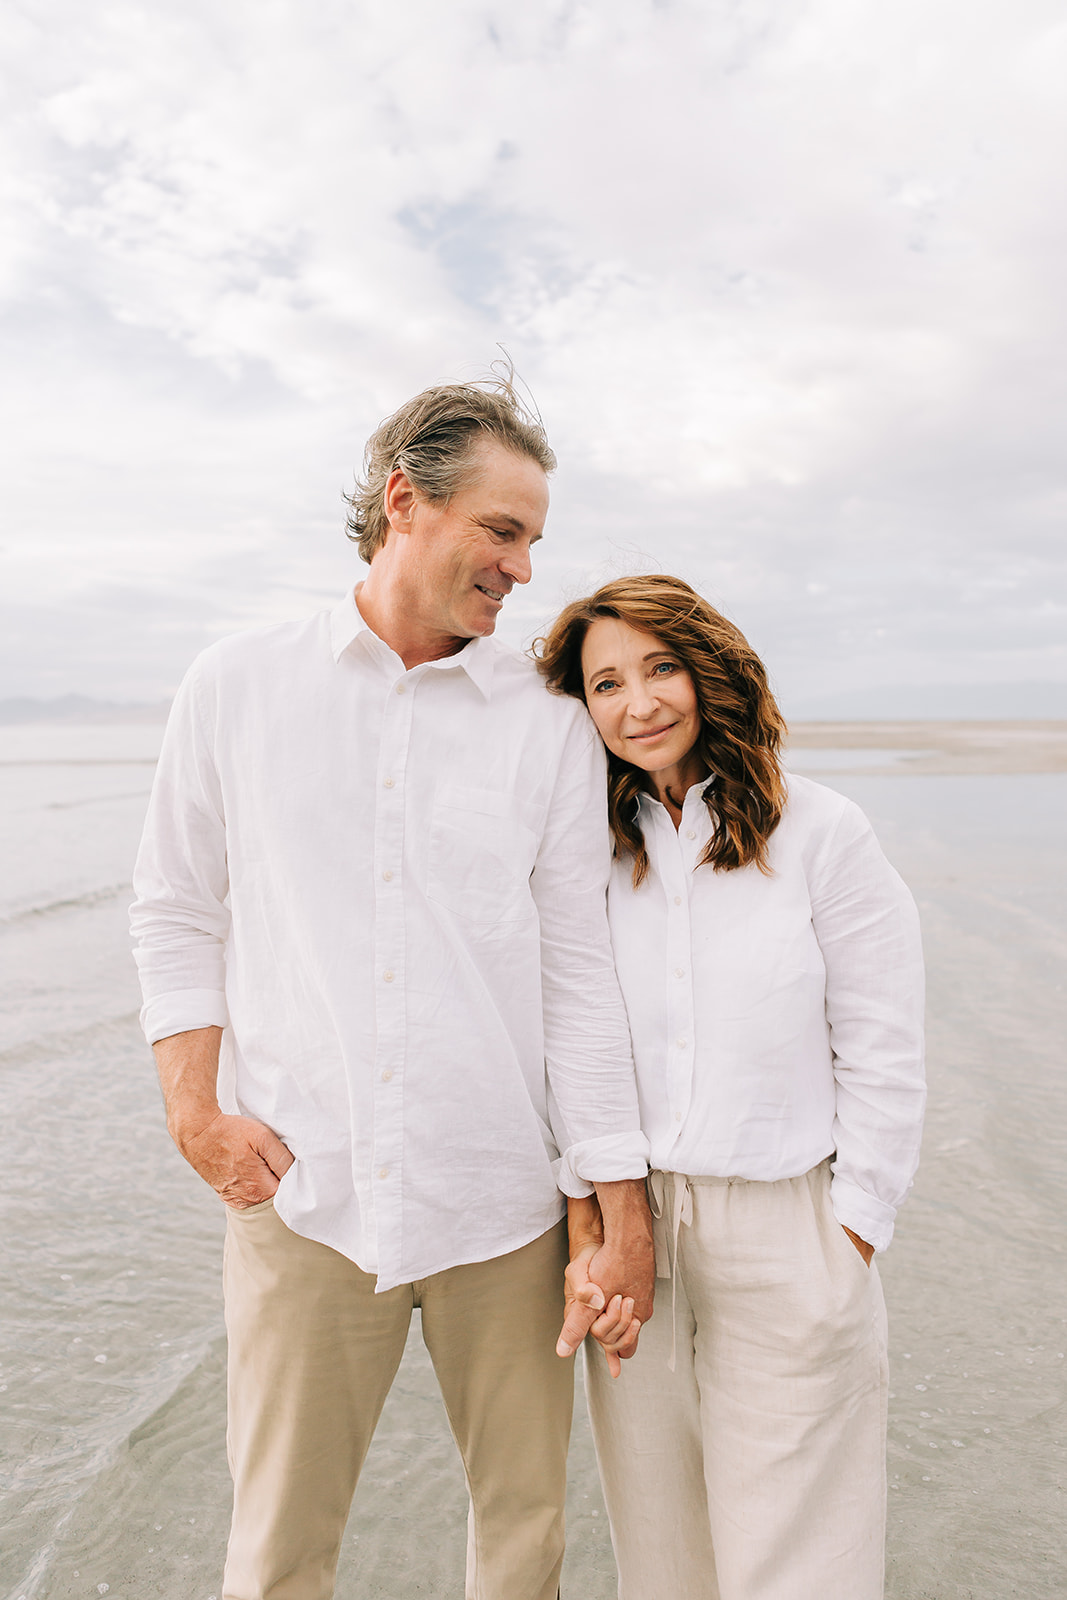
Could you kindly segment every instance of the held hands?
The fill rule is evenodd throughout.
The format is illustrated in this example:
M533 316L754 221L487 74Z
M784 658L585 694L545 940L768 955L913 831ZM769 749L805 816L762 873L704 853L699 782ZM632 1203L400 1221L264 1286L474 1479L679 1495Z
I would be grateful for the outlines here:
M655 1269L651 1225L643 1181L603 1185L601 1191L609 1221L608 1238L600 1204L593 1198L568 1201L568 1218L571 1259L565 1274L565 1319L556 1351L562 1358L572 1355L590 1332L603 1347L611 1376L619 1376L622 1360L635 1354L640 1327L651 1316Z
M606 1305L604 1294L589 1274L589 1265L598 1252L598 1245L594 1242L583 1246L571 1260L565 1272L565 1319L556 1349L558 1355L565 1358L573 1355L589 1333L603 1346L610 1375L617 1378L621 1371L621 1359L627 1359L635 1353L641 1322L634 1314L634 1299L617 1293Z

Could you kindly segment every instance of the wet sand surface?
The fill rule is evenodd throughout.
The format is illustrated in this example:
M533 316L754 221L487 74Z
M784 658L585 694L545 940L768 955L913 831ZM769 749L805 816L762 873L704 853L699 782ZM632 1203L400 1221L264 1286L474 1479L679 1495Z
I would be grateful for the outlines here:
M0 1237L0 1426L4 1459L0 1594L5 1599L209 1600L218 1596L230 1497L224 1446L224 1344L218 1283L222 1210L168 1143L148 1055L139 1034L124 924L129 860L151 771L152 743L91 744L76 756L23 730L0 749L9 893L0 922L0 1065L8 1130ZM999 746L985 724L796 727L789 764L850 794L864 807L921 905L930 969L930 1109L922 1169L881 1269L892 1319L889 1600L1047 1600L1067 1594L1062 1538L1067 1312L1063 1216L1067 1213L1067 1082L1063 1069L1067 952L1066 725L1014 725ZM337 1593L341 1600L461 1597L467 1497L415 1316L407 1352L364 1471L342 1557ZM610 1600L616 1580L580 1391L572 1451L565 1597ZM920 772L901 750L943 764Z
M788 742L790 756L798 756L797 769L824 776L860 769L870 775L986 775L1067 773L1067 722L1059 721L960 721L902 722L813 722L792 724Z

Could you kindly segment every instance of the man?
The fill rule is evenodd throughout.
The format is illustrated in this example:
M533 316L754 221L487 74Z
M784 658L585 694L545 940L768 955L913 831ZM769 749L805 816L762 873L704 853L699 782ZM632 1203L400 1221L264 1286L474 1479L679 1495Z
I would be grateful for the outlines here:
M605 1217L605 1248L589 1269L606 1294L632 1297L639 1320L651 1313L652 1252L643 1181L646 1168L625 1019L612 968L603 907L609 854L599 741L582 707L545 693L531 665L490 638L509 591L530 578L530 554L545 521L553 453L508 384L432 388L405 405L372 436L349 522L370 573L331 613L221 641L194 664L174 703L138 863L133 921L145 1000L143 1022L156 1054L171 1132L180 1150L229 1207L224 1272L229 1353L229 1450L236 1491L223 1600L324 1600L332 1594L338 1548L357 1479L417 1306L470 1486L467 1594L480 1600L552 1600L558 1590L572 1373L555 1355L566 1253L561 1194L597 1194Z

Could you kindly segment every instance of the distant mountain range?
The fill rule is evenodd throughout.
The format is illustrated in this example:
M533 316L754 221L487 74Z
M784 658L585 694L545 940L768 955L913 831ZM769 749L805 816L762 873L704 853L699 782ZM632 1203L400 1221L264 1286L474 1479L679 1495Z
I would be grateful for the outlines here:
M169 700L150 703L122 702L98 700L75 693L49 699L26 697L0 699L0 725L46 722L80 723L165 722L170 706Z
M788 720L815 721L1067 720L1067 683L1024 682L962 685L882 686L849 690L827 695L783 697L783 708ZM48 699L27 697L0 699L0 725L48 721L72 723L161 722L166 719L169 701L146 703L100 700L75 693Z

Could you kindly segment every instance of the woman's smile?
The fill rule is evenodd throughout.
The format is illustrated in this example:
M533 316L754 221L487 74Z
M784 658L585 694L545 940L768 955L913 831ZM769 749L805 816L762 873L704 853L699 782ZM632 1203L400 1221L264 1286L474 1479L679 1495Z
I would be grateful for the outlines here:
M582 665L586 704L604 742L610 752L650 775L650 789L664 799L671 793L681 793L706 773L705 764L696 749L701 734L701 721L694 681L675 653L657 636L636 629L618 619L603 616L590 623L583 642Z

